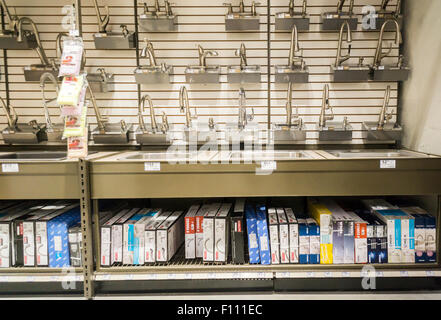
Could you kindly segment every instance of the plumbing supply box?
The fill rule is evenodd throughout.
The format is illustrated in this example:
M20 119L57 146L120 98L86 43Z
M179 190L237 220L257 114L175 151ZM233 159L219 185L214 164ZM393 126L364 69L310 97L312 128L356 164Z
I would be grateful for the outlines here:
M54 268L70 267L70 260L68 244L68 229L73 226L79 223L81 218L80 211L80 207L76 205L76 207L52 219L47 222L48 245L49 263L49 267Z
M285 212L283 208L277 208L277 214L279 226L280 249L280 262L283 264L288 264L290 261L290 257L289 234L289 227L287 218Z
M156 248L157 254L156 260L159 262L167 262L171 260L177 251L181 246L184 242L184 216L183 211L174 211L158 228L156 232L157 250Z
M131 209L123 209L107 221L100 226L100 244L101 242L100 248L101 252L100 253L101 257L100 258L100 265L103 267L108 267L111 265L112 255L111 249L112 245L112 229L116 222L128 213Z
M229 233L230 229L228 224L229 222L229 216L231 211L232 205L231 203L223 203L215 217L215 223L214 228L215 232L214 251L214 262L226 263L228 259L229 249L229 243L230 235Z
M67 205L61 205L57 206L57 210L47 215L42 217L35 222L35 236L36 258L36 266L41 267L48 267L50 258L49 257L49 233L48 235L49 227L49 222L65 213L78 208L78 204L69 204Z
M23 256L22 260L23 262L23 266L36 266L36 261L35 230L35 222L41 218L61 208L54 203L45 206L38 210L32 212L30 216L25 219L22 223L23 237Z
M195 217L196 237L196 258L203 258L204 248L204 242L203 225L204 215L210 210L211 206L211 204L204 204L198 211Z
M377 251L378 263L388 263L387 248L387 228L385 224L379 219L375 217L376 231L377 244L376 247Z
M308 225L306 219L298 219L299 237L299 263L302 264L308 264L309 262L310 250L310 241L309 236Z
M145 228L145 234L144 232L145 240L145 250L144 254L146 263L152 263L156 262L156 232L158 228L173 212L171 211L165 211L156 216L148 222Z
M320 264L320 227L314 219L310 218L306 219L308 226L308 231L310 243L310 252L308 260L309 265L310 264Z
M234 209L230 217L231 239L231 249L232 263L239 264L245 264L245 256L244 225L245 199L241 198L236 200L235 204Z
M415 218L402 211L406 215L401 218L402 226L402 248L401 263L415 263Z
M221 205L220 203L215 203L211 205L209 210L204 214L203 219L203 262L210 262L214 261L214 243L215 239L214 230L214 223L215 217Z
M280 264L280 254L279 233L279 229L277 213L275 208L269 208L268 211L268 220L270 237L271 257L271 264Z
M14 225L14 220L21 218L29 213L29 208L37 204L34 202L27 202L12 206L7 205L1 210L0 217L0 268L7 268L16 265L16 255L17 257L16 241L15 239L17 234L22 234L22 230L17 231ZM23 250L21 250L21 257L23 257Z
M426 261L426 257L425 248L426 250L425 241L425 220L424 215L422 215L415 213L411 213L412 211L407 208L403 208L401 209L407 213L409 213L414 217L415 221L415 262L418 263L425 263Z
M269 245L269 241L268 228L266 216L266 206L256 206L257 226L257 231L259 244L260 258L261 264L267 265L271 264L271 254Z
M348 211L347 214L353 219L354 223L354 262L357 264L363 264L367 263L368 256L367 249L367 222L362 219L362 218L352 211Z
M144 208L139 211L127 221L123 224L123 264L136 265L143 265L145 262L144 256L145 250L145 230L147 222L153 217L155 217L160 211L160 209L150 209Z
M299 263L299 227L297 221L297 220L292 209L290 208L285 208L285 211L289 225L289 241L290 263Z
M343 264L344 262L344 222L343 218L339 213L333 212L333 241L332 239L333 245L333 264Z
M73 267L81 267L82 265L82 254L81 250L82 246L82 242L81 223L78 223L78 224L68 229L68 235L69 252L70 258L70 266Z
M354 220L346 211L344 217L345 218L344 229L344 264L354 264L355 262L355 247L354 226Z
M111 265L118 263L123 263L123 227L125 222L127 221L141 209L139 208L133 208L128 210L125 214L114 222L111 227L111 262L110 260Z
M251 205L247 205L245 213L247 226L248 241L248 245L250 264L256 264L260 263L260 253L258 237L257 230L257 216L254 209Z
M196 234L195 217L200 207L199 205L192 205L189 209L185 216L185 259L196 259Z
M320 227L320 250L321 264L333 264L333 249L332 238L333 234L332 223L332 212L322 203L316 198L308 198L308 206L311 217L316 220Z

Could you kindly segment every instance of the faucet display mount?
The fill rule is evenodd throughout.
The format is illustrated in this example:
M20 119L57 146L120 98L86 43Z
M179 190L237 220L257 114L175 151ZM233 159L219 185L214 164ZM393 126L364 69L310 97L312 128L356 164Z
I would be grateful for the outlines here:
M144 31L149 32L159 32L176 31L178 23L177 17L174 13L169 1L165 0L163 8L162 9L159 3L159 0L155 0L154 7L150 8L145 2L144 5L144 12L140 15L138 19L140 28Z
M243 0L240 0L238 11L234 11L232 3L224 3L224 5L228 7L228 11L225 17L225 31L256 31L260 30L260 16L257 12L256 6L260 4L252 0L250 11L246 13L244 2Z
M246 48L244 43L242 43L240 49L235 51L235 55L240 58L240 65L234 65L228 66L227 71L227 77L228 83L238 83L242 84L247 83L260 83L261 79L261 67L258 65L248 65L247 60Z
M207 66L206 61L207 56L218 56L218 52L213 50L206 50L200 45L198 45L199 62L199 66L188 66L185 71L186 78L186 82L190 84L195 83L204 84L208 84L219 83L220 73L220 65Z
M337 10L332 12L326 12L322 13L321 18L322 26L322 30L327 31L339 31L343 23L346 21L349 23L351 30L356 30L358 23L358 17L354 14L353 10L354 4L354 0L350 0L349 3L348 11L343 11L344 4L347 0L339 0L337 6Z
M275 31L291 31L295 25L299 31L308 31L310 23L310 16L306 13L307 7L307 0L303 0L302 5L302 11L298 12L295 11L295 0L290 0L288 12L280 12L275 14Z

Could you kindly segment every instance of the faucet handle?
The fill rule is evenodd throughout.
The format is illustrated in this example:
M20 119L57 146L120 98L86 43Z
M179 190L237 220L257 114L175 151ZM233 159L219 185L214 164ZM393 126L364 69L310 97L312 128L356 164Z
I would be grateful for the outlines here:
M120 120L121 130L123 132L125 132L127 130L127 126L125 121L124 120Z
M169 131L169 124L167 116L165 113L166 112L163 112L162 117L162 129L163 133L165 133Z
M123 24L121 24L120 27L122 30L122 35L123 33L124 37L127 37L129 34L129 32L127 28L127 25Z
M232 3L223 3L224 6L228 6L228 13L227 13L228 15L233 14L233 10Z
M363 57L359 57L359 61L358 65L361 67L363 64L365 58Z

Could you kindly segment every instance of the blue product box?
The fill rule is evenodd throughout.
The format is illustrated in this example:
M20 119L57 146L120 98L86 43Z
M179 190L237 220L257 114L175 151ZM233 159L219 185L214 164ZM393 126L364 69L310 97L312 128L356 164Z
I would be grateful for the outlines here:
M308 226L306 219L298 219L299 237L299 263L302 264L308 264L309 261L310 245Z
M247 204L245 211L245 215L247 227L248 241L249 254L250 264L256 264L260 263L260 254L259 243L257 235L257 217L255 211L253 207Z
M257 231L259 242L260 256L261 264L266 265L271 265L271 255L269 241L268 226L266 216L266 206L258 206L256 211L257 217Z
M78 206L71 209L65 213L47 222L48 244L49 263L49 267L55 268L70 267L70 259L68 237L68 232L69 228L80 223L81 219L80 211L80 207Z
M320 264L320 227L314 219L310 218L311 219L307 219L308 229L309 238L310 242L310 252L308 260L309 265L310 264Z

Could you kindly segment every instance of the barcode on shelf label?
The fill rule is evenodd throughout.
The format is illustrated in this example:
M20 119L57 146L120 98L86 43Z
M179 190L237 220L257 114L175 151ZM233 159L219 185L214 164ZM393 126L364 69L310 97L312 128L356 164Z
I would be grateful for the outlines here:
M104 274L103 276L103 280L107 280L105 281L110 280L111 276L110 274Z
M172 273L169 273L168 275L168 279L176 279L176 274Z
M324 272L324 276L330 278L328 277L333 277L333 273L331 272Z
M395 169L396 167L396 160L380 160L380 168L383 169Z
M145 162L144 165L144 170L147 171L151 172L152 171L161 171L161 166L160 162Z
M376 277L383 277L384 275L385 274L381 271L377 271L376 273Z
M400 276L404 277L408 277L409 275L408 271L400 271Z
M216 274L217 273L212 272L208 273L208 278L211 279L215 279L216 278Z
M261 164L261 169L267 171L273 171L277 169L277 162L275 161L262 161Z
M2 172L7 173L12 173L19 172L19 165L16 163L3 163L2 166Z
M186 273L185 275L185 279L192 279L193 275L190 273Z
M35 282L35 277L33 276L28 276L26 280L28 282L32 282L30 283Z
M426 275L429 277L434 277L435 275L434 271L426 271Z

